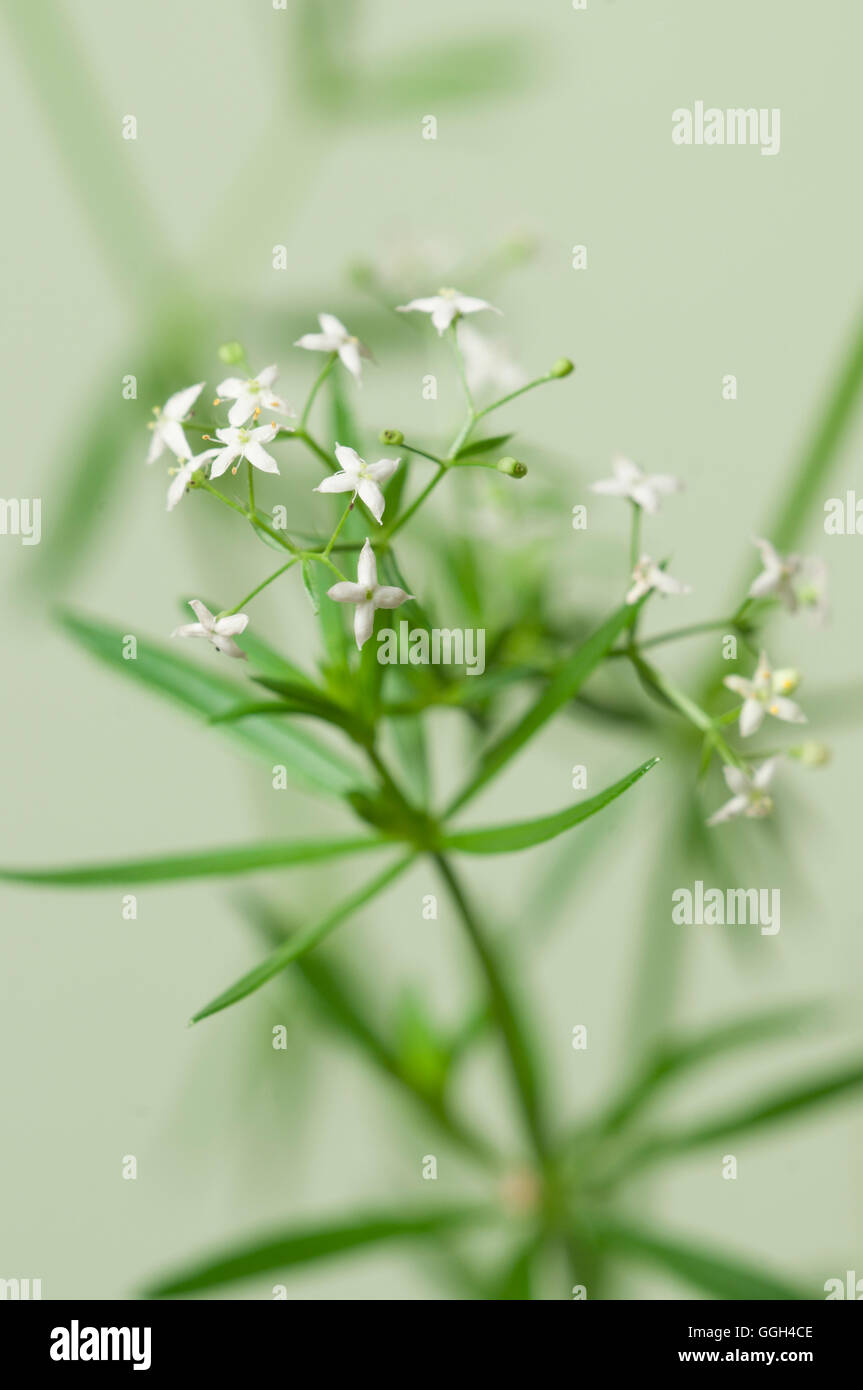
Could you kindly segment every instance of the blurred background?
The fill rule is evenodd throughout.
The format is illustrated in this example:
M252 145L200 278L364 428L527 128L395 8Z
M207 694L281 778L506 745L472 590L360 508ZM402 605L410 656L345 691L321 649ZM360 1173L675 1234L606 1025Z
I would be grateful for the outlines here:
M12 434L2 454L2 497L42 497L42 544L0 537L4 614L3 863L63 863L337 829L339 813L303 794L272 792L269 768L91 661L55 623L59 605L110 619L126 633L168 636L184 599L201 594L231 605L272 568L265 549L233 534L197 495L166 517L163 467L145 468L149 409L194 380L219 381L218 343L240 338L255 368L278 360L283 395L300 406L322 360L290 347L322 310L337 314L374 349L361 394L345 386L369 447L386 426L434 445L458 424L458 382L427 324L391 314L393 305L451 283L500 305L506 317L488 328L529 377L570 355L576 376L516 404L505 418L531 471L522 484L484 474L447 480L408 554L451 626L467 619L463 596L434 559L474 507L488 528L488 569L502 597L527 581L523 547L552 578L557 609L596 617L618 601L628 541L623 510L586 492L617 449L688 484L650 527L650 545L695 592L650 623L709 620L735 607L754 571L750 536L762 533L859 330L858 60L863 13L851 0L694 3L548 0L406 5L399 0L149 0L56 0L49 10L3 0L0 87L6 107L2 384ZM439 1142L338 1039L321 1030L291 976L191 1031L188 1016L264 954L229 883L139 889L137 921L122 920L121 892L3 889L0 1277L41 1277L44 1297L133 1298L155 1275L230 1241L307 1218L428 1195L421 1161ZM826 1027L732 1057L668 1102L678 1123L860 1050L859 749L859 537L824 537L821 502L854 487L862 425L847 429L801 547L829 563L833 615L826 630L781 616L769 643L774 662L801 667L826 716L810 730L835 750L826 770L792 772L776 824L723 830L742 885L782 888L781 934L690 927L672 938L657 868L688 885L702 861L674 868L694 767L672 760L600 826L582 865L575 841L470 869L487 920L517 943L524 988L564 1126L597 1109L663 1027L694 1027L802 1000L824 1004ZM815 1288L860 1266L862 1110L853 1098L663 1167L629 1199L662 1230L722 1246ZM421 898L441 888L421 864L326 948L363 978L377 1022L393 1029L418 1004L452 1028L476 995L471 963L449 912L424 922ZM544 813L571 799L571 766L587 762L596 789L656 751L653 730L558 719L476 807L478 821ZM284 1276L290 1299L445 1297L433 1259L383 1247ZM696 102L781 108L782 153L671 145L671 110ZM255 602L255 622L304 664L317 641L307 603L291 575ZM520 1142L494 1057L480 1047L461 1084L461 1103L516 1153ZM296 451L266 496L311 527L320 468ZM299 919L330 905L335 876L310 870L271 879L270 897ZM616 1269L611 1297L685 1298L687 1286L647 1265ZM445 793L466 757L445 714L433 721L436 784ZM713 637L663 653L665 667L690 685L718 653ZM478 1191L476 1176L448 1156L436 1184L443 1201ZM270 1276L225 1291L239 1297L270 1297ZM571 530L571 506L590 501L588 531ZM722 1181L722 1153L738 1155L740 1178ZM422 377L439 376L438 401L423 400ZM272 1027L288 1026L288 1050L272 1050ZM721 399L724 374L738 377L738 400ZM574 1025L587 1025L589 1049L572 1051ZM122 1180L124 1155L137 1157L137 1181ZM572 269L573 246L587 247L587 270ZM138 400L122 398L126 375L137 376ZM437 117L437 140L421 138L425 116ZM286 270L273 270L273 247L286 247Z

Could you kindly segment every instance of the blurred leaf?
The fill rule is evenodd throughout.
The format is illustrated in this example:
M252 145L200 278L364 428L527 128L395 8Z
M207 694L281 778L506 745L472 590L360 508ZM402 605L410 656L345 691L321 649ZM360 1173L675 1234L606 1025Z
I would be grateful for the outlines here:
M599 794L563 811L548 816L509 825L443 834L440 843L441 850L456 850L467 853L488 854L511 852L532 847L547 841L594 815L627 790L653 767L660 759L654 757Z
M640 608L640 604L624 604L556 671L539 700L510 731L494 743L482 755L478 770L450 806L450 812L460 807L494 776L562 706L574 697L588 677L603 659L621 633L630 626Z
M366 744L370 742L372 734L371 727L357 714L314 688L299 682L268 677L257 678L257 683L281 697L298 711L325 720L343 729L358 742Z
M0 880L58 885L92 886L108 884L149 883L213 876L227 876L266 868L273 869L304 863L311 863L373 849L386 847L386 841L357 837L315 842L264 842L254 845L225 848L196 853L184 853L103 864L26 870L0 869Z
M156 1284L143 1296L152 1298L177 1297L265 1273L285 1271L289 1268L388 1241L420 1239L448 1230L462 1229L488 1220L491 1213L488 1207L464 1206L423 1212L368 1215L340 1223L330 1223L292 1230L273 1238L237 1247Z
M241 701L244 691L234 680L208 672L192 658L138 639L136 659L123 660L124 631L68 612L60 615L63 624L79 643L125 676L157 690L206 718L227 711ZM275 763L284 766L295 784L309 790L343 796L354 790L368 793L372 790L364 777L340 756L316 741L305 731L299 732L270 720L258 718L222 726L226 732Z
M304 561L302 567L302 577L305 590L316 615L327 661L325 668L327 675L335 680L337 672L343 673L347 665L349 642L344 628L341 606L327 597L327 591L331 586L332 574L318 563Z
M642 1260L664 1269L718 1299L725 1300L760 1300L793 1301L807 1298L807 1294L782 1280L730 1257L688 1244L669 1241L663 1237L631 1227L623 1222L607 1221L592 1229L593 1238L602 1250Z
M454 455L458 459L475 456L498 451L502 449L510 439L514 437L514 432L507 433L476 440L465 445Z
M539 1238L533 1235L528 1242L520 1248L491 1291L490 1298L501 1301L533 1301L533 1296L532 1266L540 1244Z
M431 1020L423 1000L414 988L404 992L399 1002L395 1034L396 1053L401 1072L417 1090L429 1095L441 1094L446 1080L448 1065L448 1049Z
M301 955L315 946L337 926L385 888L411 864L415 856L411 853L399 859L386 870L347 897L319 921L290 937L277 951L206 1005L193 1016L191 1022L195 1023L228 1007L254 992Z
M420 51L391 53L377 71L368 68L357 77L352 97L352 108L366 118L388 118L415 114L418 110L433 111L450 103L473 104L494 96L511 99L517 90L526 86L531 74L533 44L528 33L513 33L425 46Z

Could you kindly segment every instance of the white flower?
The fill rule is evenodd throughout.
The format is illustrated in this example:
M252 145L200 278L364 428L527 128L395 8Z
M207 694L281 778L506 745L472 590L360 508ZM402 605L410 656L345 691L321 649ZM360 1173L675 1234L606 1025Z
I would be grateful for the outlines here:
M153 431L146 462L150 464L159 458L167 446L179 459L189 458L191 453L182 426L183 422L204 386L202 382L170 396L161 409L156 408L154 412L156 419L150 423L149 428Z
M371 352L359 339L349 333L346 327L334 315L324 313L317 315L322 332L303 335L294 345L311 351L336 352L343 364L358 382L361 378L361 358L371 358Z
M167 498L167 510L172 511L180 501L191 484L193 477L203 466L201 460L204 455L190 459L176 470L168 489Z
M767 539L755 539L754 543L760 551L764 571L752 582L748 597L759 598L774 596L780 599L789 612L796 613L801 606L812 609L817 620L824 621L827 615L826 586L826 566L818 558L793 555L782 557Z
M237 377L228 377L217 386L217 395L213 405L220 405L222 398L235 400L228 413L229 424L234 427L243 425L251 416L262 409L293 416L296 412L271 389L278 376L278 369L274 364L262 370L255 378L244 379Z
M656 514L660 509L661 496L682 490L683 484L677 479L668 475L645 475L635 463L619 455L612 459L613 477L593 483L591 490L596 493L629 499L651 514Z
M244 427L216 429L216 436L221 442L220 447L204 451L197 459L199 467L204 461L213 460L210 473L211 480L220 476L233 465L232 472L236 473L240 462L245 458L254 467L268 473L278 474L279 470L276 461L262 446L275 438L279 428L275 423L250 429Z
M353 448L336 444L334 453L343 471L324 479L314 491L324 493L341 493L351 491L363 501L378 523L382 525L382 517L385 505L385 499L379 484L386 482L395 472L402 459L383 459L371 464L366 463Z
M498 391L506 395L524 385L527 379L525 373L509 356L499 342L488 339L471 325L466 323L460 328L459 339L469 386L474 396L480 396L486 389Z
M749 681L735 674L724 678L725 686L744 698L740 715L739 728L741 736L747 737L759 730L766 712L786 722L799 723L807 722L806 717L798 705L786 697L787 693L794 690L799 682L799 674L791 669L771 670L766 653L762 651L753 679Z
M357 582L341 581L332 586L328 591L328 597L334 601L353 603L357 605L354 618L354 631L357 645L360 650L373 631L375 609L394 609L413 597L399 587L378 585L376 562L373 550L367 537L358 559Z
M235 614L216 618L200 600L190 600L189 605L199 618L198 622L183 625L174 630L171 637L198 638L207 638L218 651L232 658L246 659L247 654L238 647L232 638L244 631L249 621L247 614Z
M484 300L464 295L452 288L441 288L436 296L411 300L407 305L397 306L399 312L418 311L428 313L440 336L458 316L477 312L483 310L490 310L496 313L502 312Z
M777 756L766 760L750 775L738 768L725 765L723 771L729 790L733 793L732 798L708 819L707 826L713 826L737 817L762 818L770 814L774 805L766 790L772 779L781 758Z
M683 595L691 592L691 587L677 580L669 575L647 555L642 555L632 574L633 584L626 596L626 604L634 604L653 589L665 595Z

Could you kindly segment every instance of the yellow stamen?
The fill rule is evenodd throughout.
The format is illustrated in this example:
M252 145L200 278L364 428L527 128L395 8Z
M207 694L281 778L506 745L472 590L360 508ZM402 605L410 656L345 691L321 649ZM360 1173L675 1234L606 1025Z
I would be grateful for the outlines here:
M221 401L219 397L215 397L213 400L213 405L216 406L220 405Z

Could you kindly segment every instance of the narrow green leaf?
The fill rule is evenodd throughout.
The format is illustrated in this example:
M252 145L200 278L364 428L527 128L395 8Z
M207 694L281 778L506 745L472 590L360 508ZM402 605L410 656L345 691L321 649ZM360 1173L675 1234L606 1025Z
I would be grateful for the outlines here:
M282 696L287 706L298 712L323 719L344 729L360 742L368 742L372 731L357 714L308 684L267 677L257 678L257 683L276 694Z
M143 1296L153 1298L176 1297L273 1271L279 1271L388 1241L418 1239L487 1221L493 1212L489 1207L466 1206L412 1213L365 1215L346 1222L325 1224L292 1230L273 1238L237 1247L156 1284Z
M398 860L386 870L343 900L323 918L311 926L294 934L274 953L196 1013L190 1021L195 1023L224 1009L253 993L301 955L315 946L337 926L385 888L411 864L415 856L412 852Z
M592 1229L593 1237L600 1249L644 1261L663 1268L694 1286L721 1300L759 1300L794 1301L807 1298L807 1294L791 1284L731 1257L685 1243L676 1242L618 1221L607 1221Z
M467 853L488 854L511 852L528 848L546 842L597 813L628 789L661 760L655 756L626 776L597 795L563 811L533 820L506 825L445 834L440 843L441 850L456 850Z
M35 883L51 886L94 886L112 884L151 883L214 876L229 876L267 868L281 868L296 864L311 863L389 846L385 840L357 837L313 842L263 842L254 845L225 848L197 853L176 854L104 864L32 869L0 869L0 880Z
M180 649L170 650L138 638L136 659L123 660L125 630L69 613L61 614L62 623L81 645L129 679L135 680L167 696L204 718L223 713L242 702L245 688L231 678L207 670L198 657L182 655ZM274 764L284 765L294 784L309 790L343 796L353 791L369 793L373 790L360 772L338 754L318 742L305 730L300 731L269 719L259 718L224 725L224 731Z
M514 435L510 432L473 441L460 448L455 457L460 459L497 451L502 449Z
M489 747L482 756L477 772L461 791L449 809L450 813L464 804L501 769L562 706L575 696L590 675L602 661L621 633L631 625L640 608L640 604L624 604L590 637L577 650L558 670L537 702L512 729Z

